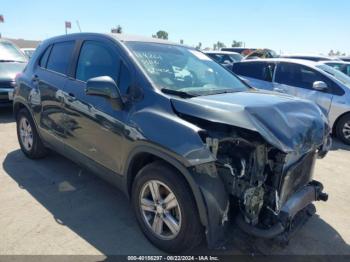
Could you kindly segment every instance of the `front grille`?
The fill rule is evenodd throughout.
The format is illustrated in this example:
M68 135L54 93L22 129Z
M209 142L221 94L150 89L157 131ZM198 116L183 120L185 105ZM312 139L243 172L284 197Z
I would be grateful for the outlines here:
M312 179L313 171L316 158L316 152L311 152L305 156L286 170L281 188L279 193L280 197L280 205L282 206L288 199L292 195L297 191L309 183Z

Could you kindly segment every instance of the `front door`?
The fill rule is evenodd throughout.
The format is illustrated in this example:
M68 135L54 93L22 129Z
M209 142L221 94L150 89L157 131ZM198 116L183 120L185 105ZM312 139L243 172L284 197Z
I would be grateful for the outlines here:
M123 87L128 85L130 78L114 46L103 40L87 40L82 43L79 57L77 61L75 76L69 79L66 84L64 90L65 96L64 100L66 112L65 124L66 128L66 146L76 151L103 166L117 173L120 173L121 167L121 154L124 144L124 123L127 116L127 110L116 111L109 99L101 96L90 96L85 93L86 82L91 78L102 76L109 76L113 78L119 86L123 95ZM122 71L123 77L119 77Z
M324 114L328 116L332 101L333 97L331 90L332 84L326 77L319 72L310 67L298 64L292 63L282 62L277 65L276 74L274 84L274 90L280 91L286 93L302 98L310 100L316 103L320 107ZM320 91L313 89L313 84L317 81L322 81L326 83L329 87L329 89L324 91Z

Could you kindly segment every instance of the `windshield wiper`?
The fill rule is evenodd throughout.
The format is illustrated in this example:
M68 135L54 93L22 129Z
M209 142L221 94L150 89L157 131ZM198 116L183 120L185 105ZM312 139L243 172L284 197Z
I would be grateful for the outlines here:
M181 97L184 98L190 98L195 96L195 95L187 93L188 92L174 90L172 89L165 88L161 89L162 92L168 94L176 95Z

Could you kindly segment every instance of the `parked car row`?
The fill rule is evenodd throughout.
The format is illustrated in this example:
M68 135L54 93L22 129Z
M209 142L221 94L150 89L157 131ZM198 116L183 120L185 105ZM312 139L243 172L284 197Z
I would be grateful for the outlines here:
M330 148L330 128L327 120L319 107L311 101L284 94L255 89L198 50L155 38L132 37L122 34L109 35L80 33L52 38L42 42L22 74L18 75L14 98L14 113L16 117L18 138L21 149L26 156L33 159L45 157L49 149L57 151L99 175L119 188L130 198L141 230L152 243L162 250L175 253L188 250L198 245L205 238L210 248L222 247L228 227L227 221L235 221L242 230L256 237L274 239L286 243L295 230L315 213L314 201L326 201L328 197L320 182L313 180L313 168L317 158L323 158ZM319 68L304 67L291 73L287 69L294 64L288 60L259 60L233 63L234 72L249 80L258 79L264 86L281 84L275 88L293 85L294 77L306 70L305 74L297 78L310 89L314 88L324 93L319 102L336 115L329 97L345 93L345 85Z
M25 55L13 44L9 41L0 39L0 107L8 106L12 106L12 101L13 90L15 86L15 79L16 75L22 71L27 63L27 59Z
M333 131L343 142L350 144L350 78L332 67L327 65L330 62L313 62L308 60L280 58L275 59L268 59L250 60L234 64L232 68L233 72L238 75L251 86L261 89L280 92L288 94L313 101L319 106L328 118Z

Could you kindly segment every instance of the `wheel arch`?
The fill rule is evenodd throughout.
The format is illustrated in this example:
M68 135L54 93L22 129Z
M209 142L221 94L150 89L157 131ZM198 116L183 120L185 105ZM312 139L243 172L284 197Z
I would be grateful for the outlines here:
M13 114L15 118L16 118L19 111L24 108L25 109L26 109L30 112L29 108L23 103L21 102L15 102L13 105Z
M348 111L344 113L337 117L333 125L332 130L332 132L335 136L336 134L336 129L339 122L342 118L349 115L350 117L350 111Z
M203 226L208 226L208 221L206 207L202 194L200 190L193 177L189 171L183 164L173 157L165 153L147 146L139 147L132 152L129 157L126 166L127 167L126 174L126 189L128 197L131 197L132 186L135 178L140 169L146 165L156 161L161 161L173 168L177 171L184 177L190 188L195 201L200 219Z

